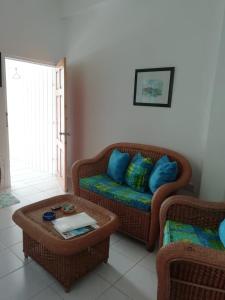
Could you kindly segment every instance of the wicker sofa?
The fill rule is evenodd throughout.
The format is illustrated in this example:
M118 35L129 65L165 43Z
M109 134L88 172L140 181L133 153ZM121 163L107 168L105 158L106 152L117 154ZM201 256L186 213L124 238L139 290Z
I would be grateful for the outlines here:
M178 222L190 226L194 225L195 231L198 235L200 228L207 232L204 238L191 243L186 240L173 242L163 246L159 251L157 255L158 289L158 300L225 300L225 249L219 239L218 234L218 225L225 217L225 203L215 203L203 201L191 197L179 196L173 196L166 200L163 204L160 211L160 245L165 244L165 229L169 220L173 222ZM210 247L201 244L207 243L207 234L210 234ZM211 232L215 235L212 239Z
M155 146L138 144L123 143L111 144L95 157L91 159L76 161L72 167L72 176L73 188L75 195L83 197L108 209L118 215L120 220L120 231L129 235L146 243L148 249L153 250L156 241L159 235L159 213L160 207L164 200L179 189L188 184L191 176L191 167L188 161L181 155L173 151ZM123 152L127 152L133 157L137 152L141 152L143 156L150 157L155 161L159 159L161 156L166 155L172 160L178 161L179 173L178 178L175 182L163 185L154 193L151 202L151 209L147 212L131 207L124 205L117 201L106 198L103 196L91 191L80 188L80 179L90 177L98 174L102 174L106 173L109 157L114 149L118 149Z

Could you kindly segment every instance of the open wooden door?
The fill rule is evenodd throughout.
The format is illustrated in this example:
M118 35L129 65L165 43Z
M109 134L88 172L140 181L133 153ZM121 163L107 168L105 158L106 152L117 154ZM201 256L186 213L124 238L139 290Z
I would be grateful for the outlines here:
M56 145L57 175L58 179L64 191L67 191L67 136L69 135L67 132L66 100L66 57L58 62L56 69Z

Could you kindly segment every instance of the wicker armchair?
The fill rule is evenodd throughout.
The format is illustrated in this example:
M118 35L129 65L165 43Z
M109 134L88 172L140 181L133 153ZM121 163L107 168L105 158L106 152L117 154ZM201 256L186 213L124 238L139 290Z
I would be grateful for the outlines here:
M91 159L76 161L72 167L72 176L73 188L75 195L83 197L108 209L118 215L120 220L120 231L129 235L146 243L148 249L153 251L154 245L159 235L159 212L162 202L169 196L175 193L179 189L188 184L191 176L191 167L189 163L182 155L170 150L149 145L122 143L117 143L109 146L95 157ZM99 174L106 173L109 158L111 153L116 148L121 151L130 153L133 157L137 152L141 152L145 156L150 157L155 161L165 154L169 156L171 160L174 160L178 162L179 170L179 175L177 181L172 183L166 184L160 187L154 194L152 199L151 210L150 212L145 212L132 207L126 206L116 201L104 198L104 197L95 193L80 188L79 182L80 178L93 176Z
M176 242L163 247L159 251L157 255L158 289L158 300L225 300L225 251L217 250L186 242ZM164 225L167 219L206 228L214 229L218 228L219 223L225 218L225 203L211 203L191 197L179 196L173 196L165 201L160 210L160 244L162 247Z

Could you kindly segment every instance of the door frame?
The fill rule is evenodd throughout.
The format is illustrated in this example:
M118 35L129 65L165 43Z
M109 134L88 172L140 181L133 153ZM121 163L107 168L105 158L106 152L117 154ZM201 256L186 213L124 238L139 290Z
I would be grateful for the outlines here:
M55 82L56 82L55 90L56 90L55 98L56 104L56 156L56 162L57 166L56 175L61 186L66 193L68 190L68 179L67 164L68 166L67 155L68 134L67 119L67 63L66 56L56 63L56 73L55 71L56 78ZM60 99L60 109L58 106L58 97L61 99L63 96L63 115L61 114L62 108ZM62 79L60 70L63 69L63 88L62 83L61 79ZM58 115L58 107L60 112L60 118ZM60 128L63 121L64 128ZM61 158L61 153L63 154L63 158ZM57 168L60 164L60 169Z
M9 146L9 136L6 117L7 111L7 100L6 79L6 73L5 62L6 56L4 52L1 52L1 65L2 71L1 69L2 75L2 87L0 87L0 93L2 96L2 105L1 109L3 112L3 124L5 124L1 127L4 128L1 137L3 139L2 148L2 152L0 148L0 159L2 171L1 174L1 179L0 188L4 188L2 189L8 188L11 186L10 167Z

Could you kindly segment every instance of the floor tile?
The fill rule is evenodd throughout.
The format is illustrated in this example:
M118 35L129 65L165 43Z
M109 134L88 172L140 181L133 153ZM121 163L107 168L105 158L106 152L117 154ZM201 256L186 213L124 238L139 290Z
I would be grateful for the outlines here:
M132 299L128 297L128 296L121 292L117 289L113 287L112 287L108 289L97 299L102 300L127 300Z
M9 248L8 249L16 255L23 263L23 264L27 264L27 263L31 262L31 258L30 257L26 258L24 256L23 247L23 243L21 242L19 243L18 243L14 245Z
M30 195L24 196L22 200L21 198L21 202L25 203L23 204L26 205L36 202L46 199L47 197L45 192L40 192Z
M102 263L97 269L98 274L106 280L113 284L116 281L124 274L130 269L134 266L134 261L130 259L116 251L112 249L110 249L108 264Z
M23 264L19 258L7 249L0 251L0 277L1 277L14 271L23 266Z
M12 187L11 185L12 189L13 190L20 188L23 188L27 186L27 183L23 181L20 181L16 182L12 182Z
M121 234L117 233L113 233L110 237L110 245L112 245L122 239L123 237Z
M93 300L98 298L110 285L106 281L96 274L96 272L92 272L87 275L76 282L69 293L66 293L63 288L59 283L56 283L51 286L64 300L82 300L80 299L89 300Z
M11 210L7 207L8 208L4 208L0 209L0 230L3 229L14 226L15 224L12 219L12 214Z
M48 180L46 181L41 182L43 183L39 183L35 185L32 186L35 188L36 188L40 191L44 192L49 189L53 189L59 187L58 183L54 180Z
M20 188L18 188L13 190L13 193L15 196L16 197L30 196L30 195L40 192L37 188L29 186L26 187Z
M139 262L138 265L147 269L151 271L156 272L156 253L157 255L156 251L151 253L150 253Z
M5 245L0 242L0 251L1 251L7 248Z
M124 293L128 295L131 299L136 300L156 300L157 298L157 279L156 274L155 272L151 272L148 270L144 268L139 266L136 266L132 269L114 285Z
M18 243L22 241L22 231L16 224L15 226L8 228L0 230L0 242L7 247L11 246Z
M37 295L37 293L42 291L43 289L47 287L48 283L44 281L41 277L41 275L33 270L30 266L30 264L27 265L12 273L7 276L3 277L0 281L1 300L25 300L32 299L32 296Z
M22 202L20 198L21 197L17 197L17 198L20 202L20 203L13 205L9 207L6 208L10 211L11 216L12 218L13 213L18 209L25 205L23 201L23 200L22 198ZM16 224L12 221L14 225Z
M44 281L47 282L49 283L47 284L51 284L57 281L56 280L50 273L49 273L40 265L34 261L32 260L31 264L30 262L30 266L35 272L39 273L39 274Z
M11 168L11 176L12 190L19 196L25 196L34 194L38 192L42 192L48 189L58 188L59 186L57 180L55 176L47 173L38 171L31 169L25 167L24 164L20 164L22 165L19 165L15 168Z
M29 299L38 300L60 300L64 299L60 297L54 290L49 287L49 288L43 290L42 292L35 296Z
M46 180L50 180L52 177L55 181L55 177L45 176L46 177L42 176L30 176L28 177L22 181L25 184L23 185L30 186L32 187L33 185L41 183L45 181ZM16 185L16 182L13 183Z
M44 193L46 194L46 197L53 197L59 195L66 194L59 188L53 188L55 189L50 189L45 191Z
M135 262L137 262L141 259L143 258L149 253L146 248L144 244L139 242L134 239L129 238L127 237L123 237L123 239L122 239L117 242L113 243L112 248L113 249L119 252L123 255L131 259Z

